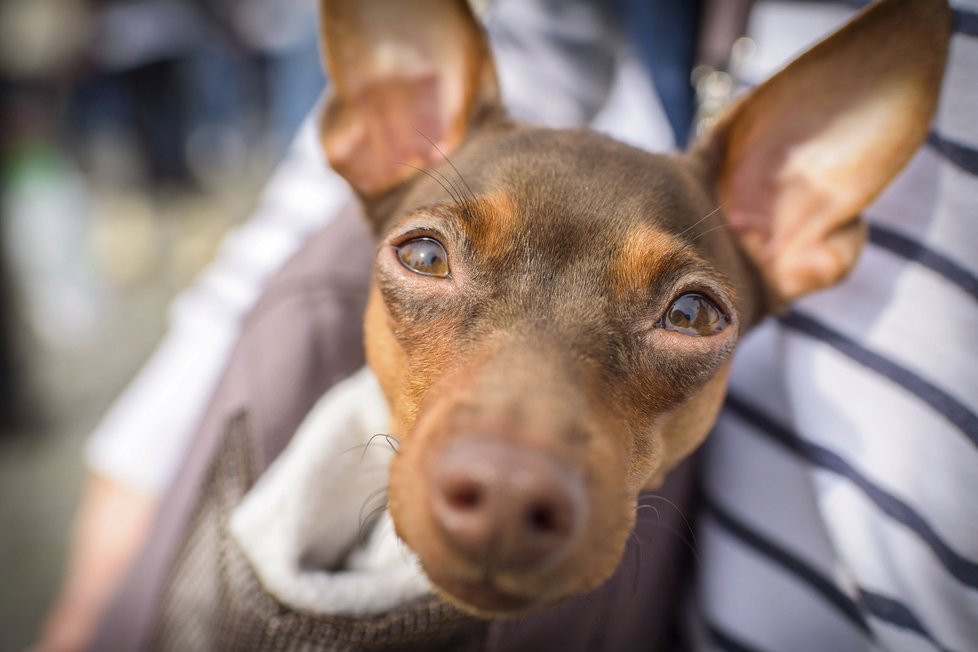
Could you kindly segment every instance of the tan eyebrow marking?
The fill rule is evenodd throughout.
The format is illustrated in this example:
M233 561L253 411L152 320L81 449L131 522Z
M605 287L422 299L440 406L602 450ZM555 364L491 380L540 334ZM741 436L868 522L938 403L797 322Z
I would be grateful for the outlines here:
M517 240L516 233L522 224L522 220L511 198L505 192L494 192L480 198L471 204L470 209L477 219L465 221L462 225L472 242L473 246L480 254L491 260L500 258L509 252L513 243Z
M672 236L647 224L633 224L627 229L620 248L609 264L613 291L624 294L637 289L648 287L654 278L666 272L671 263L684 247Z

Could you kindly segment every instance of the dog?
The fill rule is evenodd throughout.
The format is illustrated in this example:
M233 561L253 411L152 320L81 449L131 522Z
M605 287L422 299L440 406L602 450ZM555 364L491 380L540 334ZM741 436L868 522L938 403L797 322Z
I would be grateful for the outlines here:
M482 617L517 617L595 588L616 569L634 524L636 499L641 490L654 488L705 440L724 400L728 372L737 343L751 327L799 298L840 282L854 266L866 235L859 214L899 172L924 140L935 109L950 37L950 12L944 0L882 0L730 106L685 154L652 155L585 129L555 130L516 123L503 108L487 38L465 0L321 0L322 29L332 90L321 114L321 142L330 163L359 194L378 243L365 327L367 358L391 409L391 430L401 442L389 475L388 504L398 535L416 554L437 591L451 603Z

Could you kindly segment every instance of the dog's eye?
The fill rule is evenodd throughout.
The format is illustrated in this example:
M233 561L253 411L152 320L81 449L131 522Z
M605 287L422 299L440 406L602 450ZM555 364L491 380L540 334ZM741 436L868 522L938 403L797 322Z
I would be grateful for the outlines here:
M446 250L438 241L431 238L422 237L409 240L396 247L398 258L405 267L418 274L441 277L448 277L449 269Z
M705 295L693 292L681 295L669 307L661 322L661 327L687 335L698 336L708 336L716 334L723 330L727 325L729 320L715 302Z

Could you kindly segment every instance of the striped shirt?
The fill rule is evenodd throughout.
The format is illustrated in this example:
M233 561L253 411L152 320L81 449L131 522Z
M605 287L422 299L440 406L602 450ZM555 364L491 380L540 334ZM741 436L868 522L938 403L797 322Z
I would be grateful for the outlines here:
M978 204L978 1L953 1L955 29L940 107L928 142L894 184L865 213L870 224L869 241L854 273L841 286L799 302L787 315L765 323L739 348L727 404L707 447L698 537L700 562L691 619L696 648L728 650L978 650ZM755 82L848 16L852 9L820 3L762 2L753 11L750 27L758 47L746 81Z

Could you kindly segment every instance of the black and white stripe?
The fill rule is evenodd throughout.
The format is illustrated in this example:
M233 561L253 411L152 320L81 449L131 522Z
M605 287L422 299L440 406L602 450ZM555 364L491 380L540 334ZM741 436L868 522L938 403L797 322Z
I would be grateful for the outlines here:
M707 449L696 618L707 647L723 650L978 650L978 332L978 38L978 1L953 2L955 32L941 105L928 142L902 176L867 213L871 228L864 256L845 285L801 302L793 311L762 326L739 350L728 401ZM801 31L817 4L762 1L773 12L806 12L806 20L785 23ZM837 9L828 9L823 25L840 19ZM795 34L793 47L819 35Z

